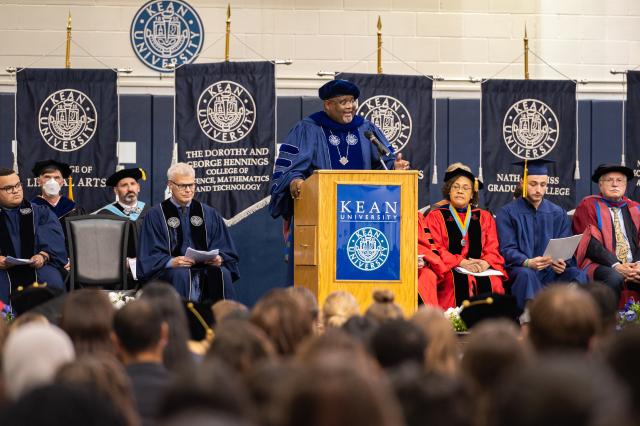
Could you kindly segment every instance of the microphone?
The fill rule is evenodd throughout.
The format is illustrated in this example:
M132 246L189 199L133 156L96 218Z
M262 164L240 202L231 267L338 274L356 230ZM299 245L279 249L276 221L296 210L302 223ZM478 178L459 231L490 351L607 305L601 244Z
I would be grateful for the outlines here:
M387 147L379 140L377 138L371 131L365 131L364 134L367 139L376 147L378 152L380 156L385 156L390 154L390 151L388 147Z

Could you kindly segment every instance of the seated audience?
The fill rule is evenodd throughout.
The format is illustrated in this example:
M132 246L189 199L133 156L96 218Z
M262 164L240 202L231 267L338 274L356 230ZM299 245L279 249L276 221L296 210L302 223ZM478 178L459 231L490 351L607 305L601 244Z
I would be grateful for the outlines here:
M593 340L599 330L600 325L598 308L592 297L586 292L580 288L558 284L546 289L538 294L530 305L529 337L536 351L543 352L563 350L588 351L592 348Z
M144 425L151 425L158 411L160 401L169 384L170 374L163 364L163 352L168 340L168 324L164 322L158 311L148 302L144 300L136 300L126 305L118 311L114 317L113 324L114 334L119 356L125 366L126 373L131 381L137 409Z
M389 290L377 290L373 292L373 297L374 303L369 306L364 315L374 320L379 324L381 324L389 320L398 319L402 319L404 315L400 306L394 303L395 295Z
M69 336L73 342L77 355L100 353L104 352L115 355L115 350L111 336L113 324L113 317L115 310L106 293L98 289L80 289L72 292L65 298L60 322L60 326Z
M335 328L342 327L347 320L359 314L359 306L357 301L351 293L344 291L334 291L326 297L322 310L322 318L324 325L324 329Z

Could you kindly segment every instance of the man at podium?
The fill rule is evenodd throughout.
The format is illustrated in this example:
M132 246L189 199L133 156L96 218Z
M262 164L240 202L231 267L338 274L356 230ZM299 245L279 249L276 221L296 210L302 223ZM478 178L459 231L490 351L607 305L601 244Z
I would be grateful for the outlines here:
M274 219L280 216L284 218L284 232L288 250L288 257L292 255L290 232L293 213L293 200L300 196L303 181L318 169L349 170L393 169L400 170L409 170L409 162L401 158L401 153L396 156L382 131L371 121L357 115L359 88L354 84L345 80L335 79L324 84L319 90L319 96L323 101L323 110L310 115L296 124L280 147L271 184L271 198L269 210ZM292 266L290 270L289 285L293 281ZM292 265L292 259L288 259Z

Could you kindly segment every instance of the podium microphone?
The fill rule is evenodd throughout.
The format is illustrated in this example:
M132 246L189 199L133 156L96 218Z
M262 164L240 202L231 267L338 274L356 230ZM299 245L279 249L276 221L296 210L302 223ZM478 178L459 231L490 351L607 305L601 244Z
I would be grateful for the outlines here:
M379 160L385 170L389 170L388 169L382 157L390 154L390 150L380 141L377 138L371 131L365 131L364 134L367 139L375 146L378 152L379 156Z
M390 150L380 141L377 138L371 131L365 131L364 134L367 139L369 139L372 144L376 147L378 152L380 156L385 156L390 154Z

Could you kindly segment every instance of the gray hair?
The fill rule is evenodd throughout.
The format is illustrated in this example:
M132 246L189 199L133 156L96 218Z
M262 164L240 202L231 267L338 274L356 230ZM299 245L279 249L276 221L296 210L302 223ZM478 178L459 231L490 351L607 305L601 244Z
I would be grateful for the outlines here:
M167 179L172 181L174 177L178 175L182 176L195 177L195 172L194 168L190 165L186 163L179 162L171 166L167 171Z

